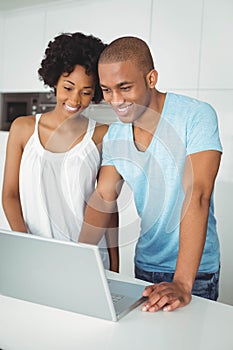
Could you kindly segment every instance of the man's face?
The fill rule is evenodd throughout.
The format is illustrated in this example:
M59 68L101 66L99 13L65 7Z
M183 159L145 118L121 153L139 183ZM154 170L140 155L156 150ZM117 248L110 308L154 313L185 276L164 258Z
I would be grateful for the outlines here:
M129 61L124 61L120 62L99 64L99 73L100 85L102 89L104 98L107 103L111 104L118 117L122 122L129 123L139 119L148 107L150 107L151 97L151 90L148 86L145 75L143 73L138 67L135 62Z

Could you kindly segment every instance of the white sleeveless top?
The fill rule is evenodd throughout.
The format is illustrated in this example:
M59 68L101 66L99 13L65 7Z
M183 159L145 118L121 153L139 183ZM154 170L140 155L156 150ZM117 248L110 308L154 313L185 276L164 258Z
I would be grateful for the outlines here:
M101 160L98 149L92 139L96 121L89 119L87 131L82 141L66 152L62 153L54 153L44 149L39 139L38 126L41 114L36 115L36 116L35 130L25 146L21 161L20 168L19 182L20 190L20 198L24 220L29 233L49 238L54 238L60 240L77 242L83 221L85 206L95 187L96 179ZM107 249L100 249L105 268L109 268L109 261ZM104 236L100 243L100 247L107 247Z

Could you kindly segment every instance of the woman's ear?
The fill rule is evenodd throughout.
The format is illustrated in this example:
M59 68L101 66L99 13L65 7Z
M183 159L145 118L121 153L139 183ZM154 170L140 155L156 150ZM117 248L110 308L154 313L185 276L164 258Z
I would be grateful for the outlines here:
M158 72L154 69L153 69L146 75L146 79L148 87L152 89L154 88L157 82L158 78Z

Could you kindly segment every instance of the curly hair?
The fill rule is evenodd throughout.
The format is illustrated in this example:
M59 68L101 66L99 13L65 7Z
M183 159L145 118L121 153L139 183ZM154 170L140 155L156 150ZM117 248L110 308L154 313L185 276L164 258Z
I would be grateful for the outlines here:
M84 67L87 75L93 74L95 78L95 93L92 100L96 103L99 103L103 97L99 84L98 71L97 72L98 58L107 45L103 43L100 39L90 35L86 35L77 31L76 33L63 33L60 35L55 37L54 40L49 42L45 51L45 55L41 63L41 67L38 69L39 79L44 81L44 84L52 88L56 95L56 89L55 87L61 75L65 73L70 74L76 65L80 65Z

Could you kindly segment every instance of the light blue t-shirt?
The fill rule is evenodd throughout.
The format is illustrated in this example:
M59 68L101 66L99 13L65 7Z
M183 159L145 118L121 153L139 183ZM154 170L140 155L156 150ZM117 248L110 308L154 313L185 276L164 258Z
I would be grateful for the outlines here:
M133 191L136 208L141 219L141 226L140 235L136 246L135 259L136 266L146 271L169 272L174 272L176 264L179 242L179 230L184 193L182 187L182 178L186 156L190 154L207 150L217 150L222 152L221 142L219 138L217 118L216 113L210 105L192 98L172 93L167 93L162 113L155 133L151 142L145 152L141 152L136 148L133 138L133 128L131 123L116 122L112 124L104 138L103 147L103 160L102 165L113 165ZM216 221L214 215L213 194L211 199L208 222L207 236L199 272L216 272L219 267L219 242L216 229Z

